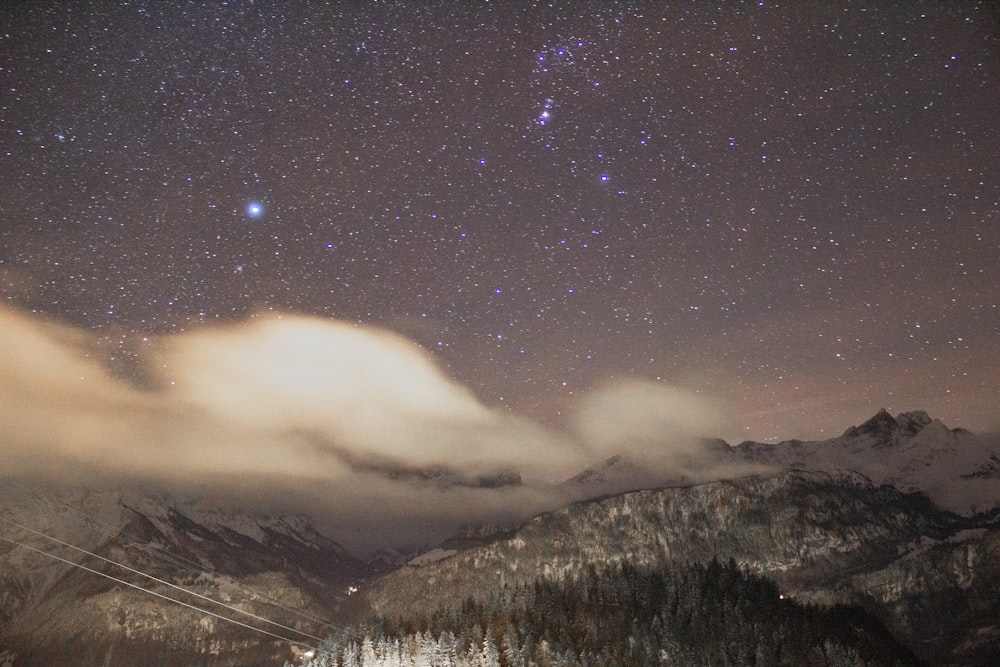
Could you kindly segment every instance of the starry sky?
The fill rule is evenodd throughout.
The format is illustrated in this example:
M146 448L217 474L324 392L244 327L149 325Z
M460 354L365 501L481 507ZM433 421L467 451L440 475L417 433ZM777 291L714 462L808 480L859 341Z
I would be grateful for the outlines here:
M678 388L712 402L726 418L714 434L730 441L831 437L877 412L924 409L953 427L996 429L1000 412L1000 9L992 2L764 2L496 3L104 2L7 3L0 11L0 294L7 309L44 327L67 327L90 340L85 354L136 388L150 384L147 345L281 313L384 329L421 346L445 376L489 408L558 430L582 397L609 383L632 380Z

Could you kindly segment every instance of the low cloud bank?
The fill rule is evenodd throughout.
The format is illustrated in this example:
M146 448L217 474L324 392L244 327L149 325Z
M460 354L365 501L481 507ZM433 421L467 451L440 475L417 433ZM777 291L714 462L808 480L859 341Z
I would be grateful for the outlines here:
M633 380L607 385L588 395L577 405L571 422L575 431L590 449L607 456L625 454L647 465L668 470L672 467L672 460L675 456L703 449L701 439L718 429L719 410L710 400L678 388L649 381Z
M718 431L717 410L710 402L679 389L648 382L616 383L581 399L565 432L555 432L529 420L490 409L443 373L426 352L410 341L386 331L308 317L271 315L235 325L203 329L150 341L142 355L152 386L141 388L115 376L89 354L95 347L85 332L6 308L0 308L0 452L4 474L66 483L159 485L170 490L213 495L266 509L306 510L337 532L377 533L389 544L400 531L508 516L520 518L554 503L552 484L608 455L625 454L661 473L690 462L701 435ZM523 485L473 489L467 484L444 484L432 475L392 474L393 470L446 469L463 480L514 470L522 474Z

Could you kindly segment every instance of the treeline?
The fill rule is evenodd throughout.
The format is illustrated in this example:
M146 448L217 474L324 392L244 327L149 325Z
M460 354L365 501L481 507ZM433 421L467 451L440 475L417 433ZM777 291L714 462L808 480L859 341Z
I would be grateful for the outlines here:
M638 667L646 665L725 666L796 666L918 665L920 661L891 637L878 620L858 608L842 606L827 608L803 605L782 597L772 581L743 572L734 562L713 562L653 572L624 565L603 568L589 567L580 576L557 583L539 579L532 585L497 590L485 603L468 600L463 606L400 622L378 619L328 640L305 665L309 667L439 666L456 667Z

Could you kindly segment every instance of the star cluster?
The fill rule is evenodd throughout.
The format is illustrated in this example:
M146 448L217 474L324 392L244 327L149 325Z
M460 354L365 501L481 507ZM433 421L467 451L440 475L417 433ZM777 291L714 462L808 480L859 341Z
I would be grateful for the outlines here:
M734 422L729 439L820 436L865 418L879 407L927 410L950 424L982 429L997 426L1000 254L999 11L989 2L871 4L842 1L807 3L499 4L294 3L57 3L2 8L0 146L4 175L0 200L0 291L7 303L97 332L107 364L141 383L136 363L148 338L278 310L379 325L416 340L484 401L552 423L579 394L611 378L636 377L684 386L726 402Z

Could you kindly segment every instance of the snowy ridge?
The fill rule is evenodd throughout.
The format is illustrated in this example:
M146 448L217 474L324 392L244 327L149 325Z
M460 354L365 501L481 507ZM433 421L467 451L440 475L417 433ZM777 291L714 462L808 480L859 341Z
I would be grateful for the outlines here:
M448 558L458 553L456 549L447 549L435 548L414 558L407 562L408 566L419 567Z
M980 649L965 644L974 640L987 647L1000 644L1000 626L993 582L1000 581L1000 528L987 517L965 518L938 509L922 495L903 493L887 485L876 486L857 473L793 471L710 483L636 491L575 503L523 523L514 536L414 567L403 568L374 582L366 592L374 610L391 618L404 619L462 605L466 599L483 600L500 587L530 587L535 581L579 581L588 577L589 568L619 564L656 571L717 558L774 580L786 596L824 606L840 603L871 605L896 635L931 664L994 664L954 658L957 654L975 656Z
M146 589L205 608L212 605L204 599L186 596L185 590L314 634L323 631L322 620L336 617L346 603L349 588L365 575L365 566L336 543L317 533L306 518L255 516L198 508L194 501L178 502L131 492L40 491L0 479L0 535L16 542L0 541L0 651L13 647L17 654L33 656L25 664L59 664L60 646L68 641L96 656L116 651L131 640L150 655L162 655L167 647L183 656L165 664L187 664L196 656L210 652L240 652L259 645L274 663L276 647L260 643L258 634L159 598ZM134 588L99 575L97 571L139 585ZM105 664L96 657L80 657L79 664ZM76 568L69 563L84 563L92 572ZM247 663L262 664L259 659L247 658ZM54 561L47 553L69 562Z
M920 491L925 493L941 508L967 515L990 510L1000 505L1000 477L993 475L1000 457L1000 438L974 434L962 429L951 429L923 411L904 412L894 417L883 409L862 425L850 427L839 437L821 441L790 440L773 445L748 441L733 448L748 461L790 468L830 472L851 471L868 478L876 485L889 484L903 491Z

